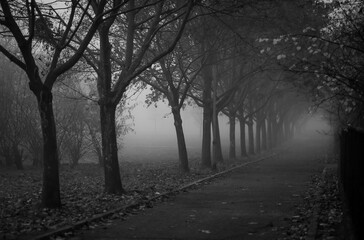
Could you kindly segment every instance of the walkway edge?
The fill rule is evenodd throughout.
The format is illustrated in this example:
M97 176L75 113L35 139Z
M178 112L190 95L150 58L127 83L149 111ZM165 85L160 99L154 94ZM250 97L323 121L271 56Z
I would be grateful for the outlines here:
M269 159L279 154L278 153L274 153L267 156L263 156L255 160L243 163L236 166L215 174L209 176L198 180L183 186L170 191L151 198L147 200L125 206L114 209L104 213L98 214L93 217L77 222L75 224L62 227L34 237L30 240L40 240L49 239L51 236L63 234L67 232L81 228L81 227L90 223L123 211L127 211L138 207L154 201L161 198L166 197L185 190L199 184L213 179L226 174L242 167L255 163L265 160Z
M319 214L321 207L321 205L319 201L318 202L319 197L322 193L321 191L315 193L315 198L316 202L314 206L313 207L313 212L310 223L305 240L315 240L317 235L318 225ZM324 178L327 170L327 166L326 168L325 166L321 174L321 178Z

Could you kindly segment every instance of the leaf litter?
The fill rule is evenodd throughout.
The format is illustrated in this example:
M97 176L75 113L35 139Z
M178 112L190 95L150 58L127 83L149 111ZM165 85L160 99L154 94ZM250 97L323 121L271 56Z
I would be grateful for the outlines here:
M315 235L315 240L344 239L341 232L341 227L343 219L343 206L339 189L339 183L337 175L337 170L332 169L327 171L322 175L314 175L307 191L303 196L303 203L297 206L295 215L289 218L286 218L287 226L280 230L284 232L285 237L279 240L291 240L306 239L308 232L312 226L312 222L317 223Z
M19 237L30 235L36 236L47 231L74 224L78 222L121 207L145 202L147 200L197 180L213 174L210 170L200 170L197 161L191 161L191 171L188 175L181 173L174 163L161 161L152 163L138 162L121 162L121 170L123 187L128 191L123 195L110 195L103 192L104 179L102 167L92 164L82 164L73 169L66 166L61 166L60 173L62 208L58 209L48 209L39 207L42 186L41 169L32 169L19 172L14 170L0 171L0 239L15 239ZM99 224L108 225L107 221L102 220L98 223L90 223L82 228L92 228ZM144 203L132 211L140 211L147 207L152 207L152 203ZM121 212L112 215L109 219L124 218L126 214ZM72 232L67 234L72 236Z

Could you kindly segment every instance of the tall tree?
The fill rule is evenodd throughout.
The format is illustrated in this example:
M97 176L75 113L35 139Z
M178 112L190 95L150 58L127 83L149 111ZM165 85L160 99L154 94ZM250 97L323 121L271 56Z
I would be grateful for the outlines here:
M61 207L60 189L59 186L58 154L56 132L56 126L54 118L52 88L58 77L74 66L81 57L88 44L91 40L104 16L104 7L108 1L104 0L99 1L100 7L97 12L91 13L89 7L90 2L83 6L82 2L76 1L68 1L67 14L63 14L63 19L56 17L62 14L50 4L44 4L34 0L20 1L11 1L5 0L1 1L0 18L0 23L3 27L4 36L13 39L17 47L15 50L0 44L0 51L10 60L19 66L27 74L30 89L36 97L41 121L41 126L43 138L43 172L42 205L48 208L56 208ZM78 50L70 55L66 48L73 43L75 33L82 25L83 17L88 14L94 16L92 23L89 27L84 26L87 30L83 40L79 45L75 46ZM48 46L48 52L41 56L41 50L34 44L37 39L41 39L44 43L43 47ZM82 12L80 19L76 19L76 12ZM66 24L63 24L65 18ZM42 58L42 62L38 61Z
M132 0L125 2L120 1L114 1L114 6L121 5L120 9L112 11L112 15L101 24L98 29L99 46L95 49L99 51L99 58L94 56L91 49L88 54L87 61L95 70L98 76L98 90L101 124L102 148L105 177L105 190L107 193L120 194L124 192L121 182L118 159L117 141L115 129L115 114L116 108L123 97L129 85L142 73L173 50L181 36L190 16L194 3L192 0L180 1L161 1L157 0L149 2L145 2ZM153 52L153 46L157 36L168 36L169 42L157 53ZM95 10L99 8L99 4L95 3L92 5Z
M143 75L138 78L150 85L153 90L149 97L155 101L161 98L166 98L171 109L173 116L177 139L178 152L180 164L180 169L184 172L189 172L187 149L182 125L181 110L186 104L186 98L191 86L198 75L204 63L203 54L202 57L191 43L188 37L183 37L172 53L161 59ZM161 46L164 42L161 38L156 44L157 50L156 52L160 52Z

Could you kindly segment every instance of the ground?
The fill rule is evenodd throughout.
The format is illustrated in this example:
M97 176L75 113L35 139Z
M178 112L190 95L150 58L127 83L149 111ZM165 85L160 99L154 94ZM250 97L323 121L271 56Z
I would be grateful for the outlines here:
M317 140L300 139L284 145L274 151L280 153L272 158L267 159L244 166L217 178L204 182L177 194L170 195L162 200L146 203L146 200L177 187L213 173L195 171L187 177L167 169L172 169L165 165L157 167L147 166L134 167L130 166L126 169L134 169L129 176L140 176L136 178L129 177L128 188L134 190L122 198L107 196L100 194L94 196L94 200L79 194L69 195L75 198L79 197L78 201L67 201L64 209L56 213L45 211L47 217L41 218L50 220L63 219L67 224L47 227L50 229L72 224L84 218L95 216L95 210L86 207L99 209L99 213L124 205L140 201L144 203L126 211L117 212L108 217L82 226L79 230L70 229L52 237L56 239L196 239L303 239L308 235L313 235L311 239L338 239L341 213L335 175L335 165L330 165L330 170L322 174L327 162L327 141L322 138ZM79 218L63 218L62 215L74 214L75 202L79 204L80 212L89 211L89 215L81 214ZM20 237L26 239L44 232L47 228L36 231L24 232ZM12 232L5 232L4 236L8 238L19 236ZM34 221L27 225L20 224L17 229L38 223ZM77 190L86 192L82 185ZM268 155L273 152L268 152L263 154ZM98 179L98 175L91 177ZM3 226L7 226L4 220Z
M297 206L302 205L305 194L311 183L313 174L321 174L324 164L322 152L323 143L306 141L288 145L286 149L275 157L240 168L219 179L190 191L179 194L168 200L138 214L129 216L122 220L115 220L107 226L76 232L74 239L295 239L301 239L299 235L291 230L292 222L300 220L301 216L296 216ZM309 226L306 222L306 232Z

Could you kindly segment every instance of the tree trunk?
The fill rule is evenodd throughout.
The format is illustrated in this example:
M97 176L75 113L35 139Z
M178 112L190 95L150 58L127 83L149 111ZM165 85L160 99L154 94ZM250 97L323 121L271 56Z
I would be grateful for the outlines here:
M202 146L201 163L201 167L206 168L204 167L210 168L211 166L211 137L212 111L212 93L211 95L212 87L212 76L210 67L207 67L203 72L203 80L204 84L203 95L203 127Z
M176 132L178 148L179 159L180 163L180 167L181 171L188 173L189 171L188 157L184 133L182 123L182 119L180 114L180 110L176 108L173 108L172 112L174 117L174 123Z
M23 157L23 151L19 149L17 144L13 144L13 158L15 165L18 170L22 170L24 169L23 166L23 161L22 163Z
M215 115L215 113L213 113L212 125L213 131L213 145L212 143L213 148L213 152L211 165L211 169L213 170L217 170L217 162L219 161L218 158L218 139L217 135L218 127L217 118ZM216 110L212 111L215 112Z
M261 125L260 121L261 121L260 117L257 116L256 125L256 132L255 130L256 138L256 153L260 153L261 151Z
M217 66L213 66L212 69L213 92L212 111L212 118L213 142L213 147L212 166L212 170L217 170L217 162L221 161L219 157L219 143L220 145L220 152L221 150L221 146L218 121L217 100Z
M278 142L278 126L275 114L271 119L272 133L272 145L273 147L277 146Z
M201 166L210 168L211 166L211 130L212 118L212 114L211 110L209 106L204 106L203 109L203 126L202 145L201 165Z
M56 131L56 127L52 103L52 94L50 90L44 86L38 87L31 86L31 90L34 92L37 97L38 106L40 114L41 122L41 126L43 138L43 171L42 202L42 206L46 208L60 208L61 206L60 190L59 177L59 164Z
M100 115L101 125L102 143L103 161L104 165L105 185L105 192L109 194L121 194L125 192L122 186L119 167L118 156L117 142L116 133L115 116L116 106L112 104L100 103Z
M276 126L277 138L277 143L279 144L283 142L284 138L283 123L282 119L280 119L277 124Z
M241 155L242 157L246 157L247 156L246 141L245 134L246 136L245 131L245 119L243 118L239 118L240 128L240 143Z
M252 100L253 99L249 98L249 112L250 114L248 122L248 130L249 148L249 154L255 155L254 140L253 123L253 116L252 114L254 109L253 108Z
M3 147L3 152L2 156L3 155L5 159L5 163L6 167L11 167L13 164L13 160L12 156L11 147L8 145L7 145Z
M223 162L224 160L222 152L222 147L221 143L220 130L219 125L218 112L216 116L215 115L216 121L216 150L217 162Z
M235 133L235 120L236 116L235 114L231 114L229 117L229 135L230 141L229 154L229 158L231 159L235 159L236 157L236 150Z
M248 125L248 131L249 147L249 154L253 155L255 154L254 145L254 140L253 125L253 121L251 120L250 119L247 125Z
M32 161L32 166L35 167L41 167L43 163L43 157L41 152L33 152L32 155L33 163Z
M267 137L266 122L265 118L262 118L261 123L262 140L262 150L267 150Z
M109 36L109 30L113 21L111 17L108 20L103 22L99 27L100 45L100 59L98 63L99 67L98 82L97 84L99 96L101 131L101 140L104 169L105 181L104 189L107 194L123 194L124 190L122 186L118 158L118 154L116 130L115 118L115 114L117 103L112 102L113 93L111 89L112 81L111 50L111 46Z
M267 120L267 137L268 143L267 141L268 148L272 148L273 146L273 139L272 128L272 124L270 115L268 115Z
M96 153L98 158L98 162L99 166L103 166L103 158L101 149L99 141L97 138L95 130L89 125L91 124L87 124L91 138L92 144Z
M72 153L70 155L71 164L71 168L75 168L78 164L81 157L80 151L79 153L78 150L74 149L71 150Z

